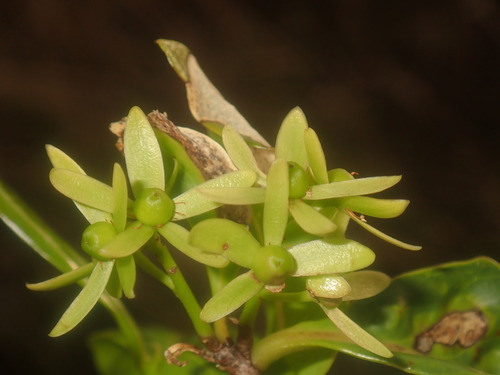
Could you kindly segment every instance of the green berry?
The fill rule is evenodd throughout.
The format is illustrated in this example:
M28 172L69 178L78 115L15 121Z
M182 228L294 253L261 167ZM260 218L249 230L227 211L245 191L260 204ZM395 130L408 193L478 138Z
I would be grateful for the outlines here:
M95 258L101 260L108 260L99 255L98 250L108 244L111 240L115 238L117 231L111 223L107 222L97 222L88 226L84 231L82 235L82 239L81 244L83 250L90 255Z
M290 198L302 198L306 193L310 186L311 182L310 178L307 172L300 166L294 162L289 162L289 194Z
M139 221L148 226L160 226L170 221L174 215L175 208L175 204L163 190L156 188L146 188L138 196L133 205L133 211Z
M283 284L286 278L295 272L296 268L296 262L292 255L284 248L280 246L270 245L271 246L266 246L260 249L255 256L252 268L257 278L262 282L267 285L275 286Z

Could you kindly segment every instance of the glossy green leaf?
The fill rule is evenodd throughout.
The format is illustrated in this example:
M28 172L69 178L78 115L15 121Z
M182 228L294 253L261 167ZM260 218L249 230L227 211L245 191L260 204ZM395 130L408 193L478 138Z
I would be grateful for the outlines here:
M228 265L229 261L224 256L211 252L204 251L198 247L194 246L189 243L189 231L176 223L170 222L159 228L158 231L170 244L189 257L200 263L217 268L222 268Z
M139 107L134 107L129 111L123 137L124 151L128 176L134 195L137 196L139 192L146 188L156 188L164 190L165 186L165 180L162 155L159 145L154 132L146 116Z
M140 222L136 221L122 232L118 233L114 239L109 243L98 251L101 256L109 259L125 257L131 255L142 247L153 235L155 231L153 228L142 224Z
M265 188L249 187L217 187L215 188L205 187L196 188L199 193L209 199L222 204L237 205L252 205L262 203L265 201Z
M398 183L401 179L401 176L382 176L380 177L370 177L336 182L328 184L317 185L313 185L304 198L307 200L318 200L342 197L361 195L370 194L382 191L391 187Z
M197 247L207 252L218 254L223 254L225 257L243 267L251 268L255 254L261 248L261 244L257 241L245 226L226 219L216 218L201 221L192 228L189 237L189 243L193 246Z
M296 107L290 111L283 121L276 139L275 152L276 158L295 162L303 168L306 169L308 165L307 155L304 142L305 131L308 127L307 121L304 114L300 108Z
M125 229L127 218L127 206L128 200L127 185L127 181L123 170L119 164L115 163L114 165L112 186L113 192L113 219L112 221L117 231L121 232Z
M371 233L383 240L394 245L407 250L417 251L423 248L420 246L408 244L392 237L384 233L370 225L364 221L358 218L356 215L349 211L346 211L353 220L358 224Z
M343 297L343 301L348 301L369 298L378 294L387 288L390 284L391 280L389 276L381 272L369 270L360 271L348 273L343 275L344 279L348 282L351 287L351 292Z
M334 231L337 227L334 223L308 204L300 200L291 200L289 207L290 213L299 226L305 231L309 233L321 236Z
M63 169L55 168L50 171L49 177L52 184L59 192L73 200L86 205L109 213L113 213L113 191L111 187L93 178L83 174Z
M53 337L61 336L74 328L90 311L96 304L105 288L114 265L114 261L108 261L104 262L97 262L87 282L81 291L65 312L49 335Z
M337 202L339 207L343 208L366 215L379 218L393 218L402 214L405 210L410 202L408 200L398 199L381 199L363 196L353 196L351 197L338 198Z
M94 263L89 263L85 265L64 273L55 277L42 282L36 283L27 283L26 285L28 289L36 291L47 291L57 289L65 286L70 285L83 278L90 274L94 267Z
M201 319L207 322L212 322L222 318L230 314L240 307L251 298L257 294L264 286L263 284L256 279L252 271L248 271L234 279L212 297L205 305L202 310L200 315Z
M126 257L121 258L117 258L115 262L118 275L123 292L127 298L135 298L134 288L136 280L136 267L134 257L130 255Z
M313 129L309 128L305 130L304 138L305 146L310 169L311 169L316 184L328 184L329 181L326 162L324 153L320 142L318 137L316 133Z
M304 243L291 247L289 251L297 261L297 270L294 276L302 276L323 275L348 272L367 267L372 264L375 258L373 251L361 244L355 241L346 239L333 242L327 242L323 240L316 240Z
M288 164L285 159L276 159L271 166L268 175L267 184L264 207L263 219L264 245L281 245L285 231L288 219Z
M173 220L175 221L184 219L201 214L221 206L221 204L213 201L198 192L197 188L193 188L180 195L173 199L176 206L176 211ZM231 172L207 181L199 185L200 188L211 187L249 187L253 185L256 180L256 176L255 172L248 170L240 171Z
M335 299L341 298L347 295L351 292L351 287L347 281L343 277L339 276L335 276L319 276L308 278L306 282L306 287L309 292L314 296L318 298L322 298Z
M389 358L393 356L390 350L378 340L367 332L353 321L345 314L340 309L336 308L328 309L321 305L320 305L329 318L348 338L361 347L373 353L385 358Z

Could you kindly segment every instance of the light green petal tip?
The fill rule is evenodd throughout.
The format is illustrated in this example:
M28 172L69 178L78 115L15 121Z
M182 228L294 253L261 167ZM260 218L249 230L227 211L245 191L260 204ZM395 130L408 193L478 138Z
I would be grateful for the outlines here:
M97 262L88 281L78 295L65 312L54 328L48 335L52 337L57 337L62 335L73 329L90 311L98 301L105 288L110 276L115 261L107 261L105 262Z
M268 175L264 208L263 219L264 245L281 245L288 220L288 198L289 194L288 173L288 163L283 159L276 159L271 166Z
M351 292L342 298L344 301L357 300L369 298L378 294L388 287L391 282L391 278L387 275L381 272L369 270L363 270L361 271L353 272L343 275L344 279L348 282L351 287Z
M189 74L187 66L187 62L188 58L191 53L189 49L183 44L179 42L172 40L159 39L156 42L165 54L167 57L168 61L171 66L181 79L185 82L189 82Z
M305 145L309 166L312 172L314 179L317 184L327 184L329 181L327 168L326 161L322 146L316 133L313 129L309 128L305 130L304 139Z
M94 267L94 263L89 263L85 265L67 272L45 281L37 283L30 283L26 284L27 288L34 291L47 291L56 289L72 284L77 281L89 275Z
M109 259L125 257L131 255L140 249L153 235L155 231L152 227L147 226L137 221L132 224L122 232L118 233L115 238L102 248L98 250L99 255Z
M300 108L296 107L290 111L283 121L277 136L275 150L276 158L280 158L289 161L295 162L305 169L307 168L307 155L304 142L304 131L308 128L307 121L304 114Z
M292 216L297 223L305 232L320 236L333 232L337 227L334 223L324 216L314 208L300 200L295 200L290 202L289 210Z
M161 150L153 130L144 112L138 107L133 107L129 112L124 132L124 151L128 175L135 197L145 188L158 188L164 191L165 183L164 169Z
M352 197L338 198L338 206L346 209L366 215L379 218L393 218L402 214L406 209L410 202L408 200L398 199L380 199L363 196L354 196Z
M127 205L128 201L127 182L124 172L120 165L117 163L114 164L112 185L113 191L113 224L116 230L119 232L123 231L125 229L127 218Z

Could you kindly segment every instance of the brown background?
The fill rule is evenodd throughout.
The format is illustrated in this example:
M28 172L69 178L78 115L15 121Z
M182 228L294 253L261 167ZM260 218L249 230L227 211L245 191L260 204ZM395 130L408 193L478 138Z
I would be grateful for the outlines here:
M44 152L44 144L51 143L70 153L93 176L110 181L112 162L119 159L106 124L125 115L131 106L167 111L175 124L194 125L186 104L184 88L153 41L158 38L177 39L189 46L212 81L249 121L269 139L273 139L283 117L293 106L300 106L324 142L330 167L343 167L366 176L403 173L403 182L383 196L409 198L413 203L400 219L377 223L380 228L406 241L424 245L422 253L407 252L386 244L352 227L351 236L359 236L379 254L374 267L391 275L440 262L465 259L484 254L498 258L499 244L498 196L499 54L500 37L498 3L492 0L472 0L415 2L354 0L330 1L158 1L110 1L10 0L0 4L0 176L69 241L77 245L84 223L69 203L52 189L46 179L50 167ZM100 307L77 330L61 339L50 339L45 336L78 290L70 288L52 293L29 293L23 284L54 276L53 269L20 242L2 224L0 228L1 366L10 373L65 374L87 374L93 372L84 340L90 330L113 325ZM138 297L130 306L143 322L161 323L180 309L167 292L142 277ZM340 373L390 372L386 368L343 359L336 366ZM189 328L189 323L179 320L176 325Z

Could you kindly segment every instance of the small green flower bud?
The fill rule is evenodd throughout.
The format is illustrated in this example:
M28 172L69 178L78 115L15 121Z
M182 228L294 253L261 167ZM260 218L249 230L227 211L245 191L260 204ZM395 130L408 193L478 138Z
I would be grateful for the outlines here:
M83 250L90 255L95 258L99 260L108 260L107 258L103 258L98 252L99 248L100 249L110 242L116 236L117 232L113 225L111 223L102 221L103 222L97 222L90 225L85 229L82 235L82 239L81 244Z
M296 269L296 262L292 255L284 248L280 246L270 245L262 248L257 252L254 259L252 268L257 278L266 285L279 285L283 284L286 278L294 273Z
M148 226L157 226L162 225L170 221L174 215L175 205L171 199L163 190L156 188L146 188L138 196L133 205L133 211L139 221Z
M311 184L311 180L308 174L301 166L294 162L289 162L289 194L290 198L296 198L296 199L304 197Z

